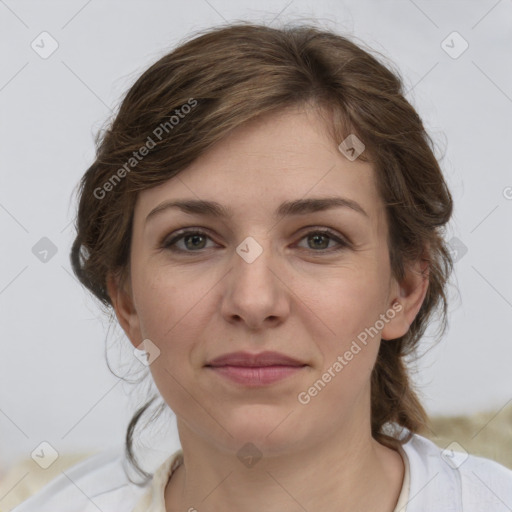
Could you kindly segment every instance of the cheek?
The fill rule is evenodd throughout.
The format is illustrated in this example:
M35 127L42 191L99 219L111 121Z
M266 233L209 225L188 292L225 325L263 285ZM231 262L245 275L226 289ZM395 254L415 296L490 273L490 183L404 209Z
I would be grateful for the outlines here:
M211 299L217 279L190 271L184 271L168 267L151 272L147 264L146 271L141 273L133 288L142 336L152 341L160 349L159 365L164 366L172 373L181 374L189 364L197 363L197 348L204 337L205 328L210 320L215 314L215 308L218 302Z
M155 384L167 405L175 412L187 411L190 406L191 379L190 370L191 360L199 336L198 332L202 324L200 318L204 313L204 302L199 300L201 289L197 289L197 280L187 280L187 284L176 278L177 273L173 272L172 280L169 271L167 276L160 272L158 275L147 273L141 276L134 290L142 335L152 341L158 348L159 354L149 367Z
M344 404L348 406L366 385L370 379L380 346L381 332L383 327L379 321L381 313L385 313L385 275L379 274L380 268L367 266L363 269L350 268L338 274L337 279L328 280L322 294L316 294L317 305L313 310L323 322L316 322L316 327L311 332L317 340L317 346L322 355L321 369L315 377L322 379L322 375L326 373L324 381L330 381L322 392L323 398L318 402Z
M330 335L325 337L325 327L316 328L317 336L311 331L322 356L321 366L308 383L311 387L301 390L315 399L311 411L318 407L319 414L326 408L336 404L336 414L343 415L360 401L362 394L367 390L380 345L380 325L375 326L382 312L383 294L375 275L367 272L366 277L353 274L330 284L323 295L316 311L322 320L329 327Z
M328 333L326 339L338 341L343 345L353 337L357 336L364 329L373 325L378 318L384 304L385 292L382 281L382 276L372 268L352 268L343 269L332 272L328 279L305 283L296 292L297 296L309 307L320 328L324 334Z
M135 299L135 304L143 333L147 337L163 343L167 332L172 335L172 330L180 328L180 319L186 320L186 312L191 309L191 303L195 294L193 289L198 281L190 280L187 284L183 283L178 272L170 268L160 268L148 262L138 266L138 271L134 272L133 287L133 292ZM189 314L194 314L192 309Z

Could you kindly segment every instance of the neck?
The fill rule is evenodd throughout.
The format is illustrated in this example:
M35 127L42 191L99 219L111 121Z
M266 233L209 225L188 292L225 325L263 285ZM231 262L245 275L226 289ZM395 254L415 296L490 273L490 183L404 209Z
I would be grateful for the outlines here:
M276 512L305 510L346 512L356 510L371 510L375 512L392 512L397 502L404 476L404 465L399 453L380 444L372 438L370 428L363 429L348 425L335 435L284 454L264 456L252 465L246 465L241 462L236 451L230 452L200 438L183 425L179 425L180 438L184 455L184 463L175 471L165 490L166 512L183 511L215 512L228 510L261 511Z

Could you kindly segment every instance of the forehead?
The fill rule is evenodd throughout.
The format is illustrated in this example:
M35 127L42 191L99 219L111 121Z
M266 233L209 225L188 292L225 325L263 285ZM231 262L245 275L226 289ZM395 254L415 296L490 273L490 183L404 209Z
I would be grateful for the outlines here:
M359 160L349 161L338 149L327 130L324 118L320 117L316 110L293 107L288 109L256 118L232 131L208 151L196 159L190 166L163 184L140 192L136 207L136 216L145 219L149 212L162 202L177 199L211 200L227 206L231 212L240 215L247 213L259 216L266 212L272 215L282 202L313 197L341 196L356 202L367 212L370 218L378 219L381 215L382 206L376 187L373 167L370 163Z

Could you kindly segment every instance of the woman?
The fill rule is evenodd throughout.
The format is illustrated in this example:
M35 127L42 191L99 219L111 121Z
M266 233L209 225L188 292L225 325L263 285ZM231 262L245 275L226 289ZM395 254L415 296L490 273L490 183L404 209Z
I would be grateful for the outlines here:
M450 450L443 452L423 436L429 420L410 382L403 358L414 351L436 309L441 306L444 333L447 308L445 289L453 265L442 231L452 215L453 202L420 117L404 97L400 77L351 40L310 26L280 29L246 23L216 28L189 40L151 66L127 93L117 116L98 144L97 158L82 178L72 262L77 277L106 306L112 308L132 345L141 351L161 396L161 404L176 414L181 447L156 470L141 486L127 477L121 456L100 455L76 467L16 510L188 511L363 510L382 512L509 510L512 505L512 471L492 461ZM126 453L133 467L139 467L132 446L134 427L154 398L136 413L128 429Z

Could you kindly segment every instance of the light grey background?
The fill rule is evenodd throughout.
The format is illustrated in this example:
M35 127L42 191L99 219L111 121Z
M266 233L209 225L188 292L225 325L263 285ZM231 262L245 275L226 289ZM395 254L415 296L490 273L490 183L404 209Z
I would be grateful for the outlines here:
M0 281L1 338L0 379L0 468L8 467L17 458L26 457L44 440L59 450L98 450L123 443L126 426L143 393L127 398L130 388L106 369L104 350L107 334L110 345L117 343L110 361L115 365L117 353L128 355L126 371L140 367L120 329L108 332L108 322L92 298L72 275L68 255L73 238L74 188L94 157L93 136L117 107L122 95L145 69L192 31L243 18L273 24L317 18L323 26L358 38L396 63L404 76L407 93L445 157L441 163L455 200L455 214L447 236L458 238L468 252L460 251L450 291L450 326L442 340L419 361L415 378L429 413L469 413L482 410L501 410L512 398L512 275L511 270L512 173L509 154L512 138L512 1L361 1L295 0L251 2L246 0L136 1L0 1L0 137L1 145L0 222L2 238ZM58 252L44 264L31 250L43 236L51 240ZM44 60L30 44L49 49L51 42L42 32L46 30L59 45L54 53ZM170 424L168 443L176 444L175 426ZM429 350L433 337L426 337L421 350ZM468 49L455 58L466 40Z

